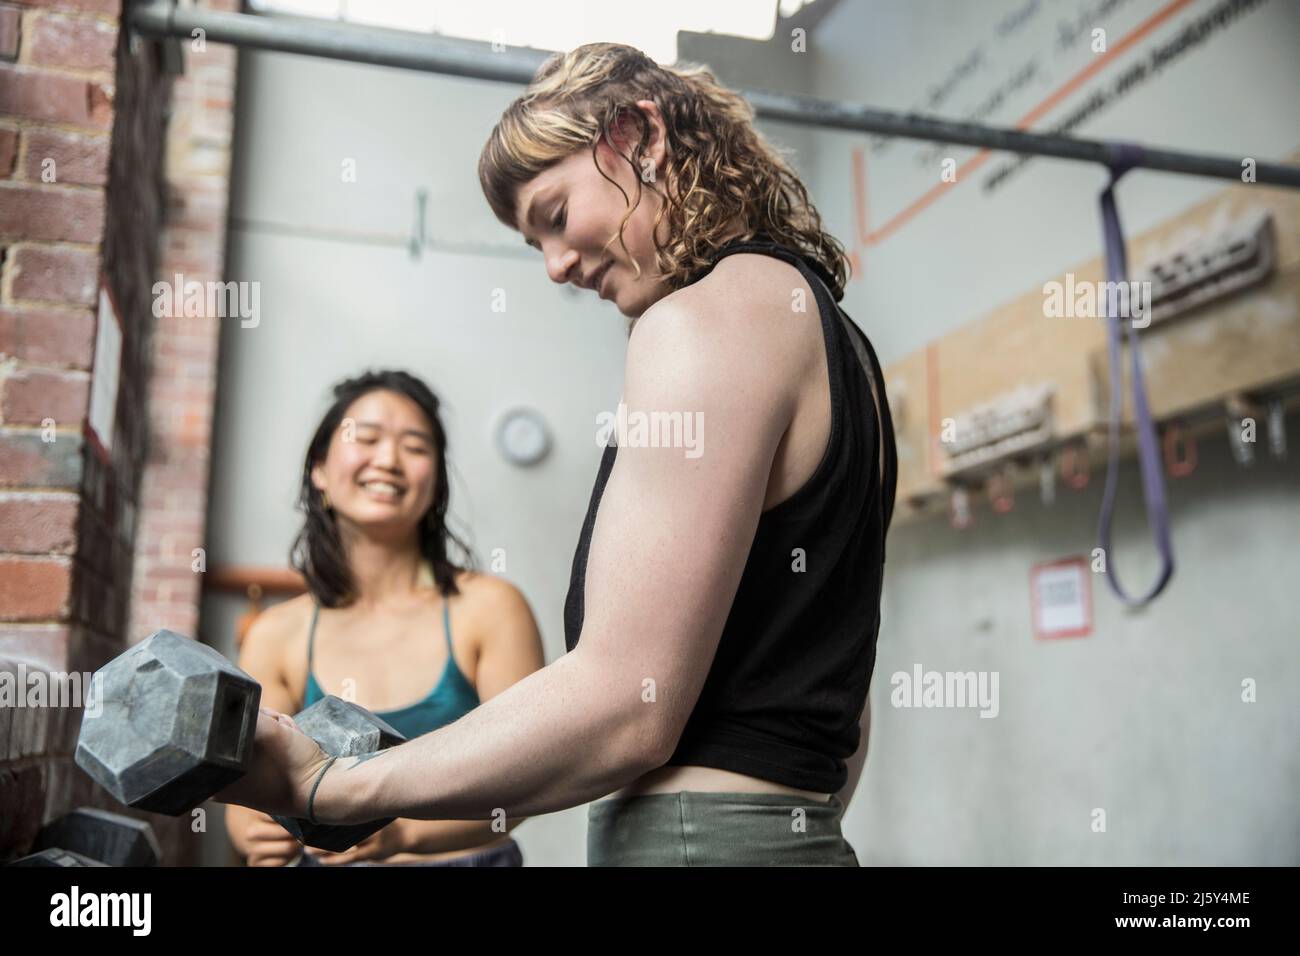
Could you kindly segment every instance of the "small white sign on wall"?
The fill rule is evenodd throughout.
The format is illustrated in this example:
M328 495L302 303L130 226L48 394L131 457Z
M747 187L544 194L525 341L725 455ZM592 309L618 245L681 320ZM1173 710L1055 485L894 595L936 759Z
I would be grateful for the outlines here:
M1035 636L1039 638L1056 638L1086 636L1092 632L1091 572L1085 558L1075 557L1062 560L1035 565L1030 574L1032 616Z
M101 283L99 297L96 338L93 361L89 417L88 422L91 435L101 454L106 457L111 451L115 413L120 381L122 334L120 319L107 286Z

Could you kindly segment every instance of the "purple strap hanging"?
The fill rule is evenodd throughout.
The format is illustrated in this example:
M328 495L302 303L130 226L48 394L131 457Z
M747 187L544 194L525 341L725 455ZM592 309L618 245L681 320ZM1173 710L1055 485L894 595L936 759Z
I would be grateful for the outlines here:
M1108 463L1098 534L1106 565L1106 578L1113 592L1127 604L1134 607L1144 606L1162 592L1172 576L1174 567L1165 485L1155 425L1150 414L1140 358L1138 335L1133 323L1124 317L1110 315L1108 305L1103 308L1107 325L1109 364L1111 384ZM1120 432L1123 398L1123 372L1120 339L1122 325L1126 325L1130 358L1134 415L1147 518L1161 559L1160 573L1147 594L1138 597L1129 596L1120 584L1111 547L1111 526L1117 489L1120 453ZM1100 196L1108 282L1113 290L1117 283L1126 282L1128 270L1125 242L1115 202L1114 189L1119 179L1141 159L1143 149L1135 144L1112 143L1112 158L1108 165L1111 179Z

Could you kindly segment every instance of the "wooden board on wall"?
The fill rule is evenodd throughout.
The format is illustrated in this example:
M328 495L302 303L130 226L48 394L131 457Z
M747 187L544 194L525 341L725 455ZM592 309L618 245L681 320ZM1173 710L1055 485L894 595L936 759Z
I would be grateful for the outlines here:
M952 331L938 341L938 412L940 419L954 416L1022 385L1030 386L1049 381L1055 388L1053 408L1058 435L1076 435L1090 428L1098 420L1094 386L1085 356L1104 342L1105 326L1094 318L1060 318L1044 316L1044 297L1041 286L979 320ZM1095 282L1104 279L1096 261L1074 271L1075 282Z
M927 395L926 352L922 351L912 353L884 370L887 393L894 425L898 459L898 481L896 493L897 509L911 497L933 493L933 481L929 478L930 466L926 445L929 433L929 403Z
M1016 299L952 331L885 368L885 379L893 402L895 378L900 382L907 416L899 432L899 518L921 513L907 502L946 494L947 487L925 450L929 442L933 458L937 424L1022 385L1053 384L1056 438L1094 437L1106 424L1109 395L1105 324L1096 318L1055 318L1046 316L1041 282ZM1127 242L1132 271L1261 209L1273 213L1278 271L1265 283L1150 327L1142 336L1144 367L1152 410L1160 420L1221 401L1228 395L1263 388L1300 376L1300 191L1247 184L1233 186ZM1104 260L1099 256L1070 270L1076 283L1104 281Z
M1300 192L1253 185L1233 188L1130 244L1137 263L1171 252L1200 234L1216 232L1256 210L1269 210L1273 215L1277 262L1276 272L1263 284L1152 326L1140 335L1142 362L1152 414L1158 419L1168 419L1223 400L1227 395L1265 389L1300 375ZM1110 390L1108 362L1104 347L1089 357L1100 387ZM1132 422L1128 349L1124 349L1125 389L1124 421Z
M1293 268L1287 274L1275 276L1265 285L1221 304L1177 318L1166 327L1155 326L1141 341L1141 357L1151 413L1158 420L1166 420L1224 401L1228 395L1256 393L1300 376L1300 268ZM1108 361L1104 348L1091 355L1091 363L1101 387L1110 390ZM1123 351L1124 385L1124 422L1133 422L1128 350Z

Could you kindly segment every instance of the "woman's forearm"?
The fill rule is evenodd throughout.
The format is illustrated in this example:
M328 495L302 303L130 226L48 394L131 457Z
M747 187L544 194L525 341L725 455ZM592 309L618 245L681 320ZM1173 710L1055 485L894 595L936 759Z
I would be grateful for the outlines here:
M514 684L449 725L379 753L339 759L322 777L313 806L318 821L347 824L390 816L429 820L478 820L504 818L508 822L584 804L621 787L658 764L666 743L657 732L657 703L642 701L640 680L605 661L590 660L578 649Z

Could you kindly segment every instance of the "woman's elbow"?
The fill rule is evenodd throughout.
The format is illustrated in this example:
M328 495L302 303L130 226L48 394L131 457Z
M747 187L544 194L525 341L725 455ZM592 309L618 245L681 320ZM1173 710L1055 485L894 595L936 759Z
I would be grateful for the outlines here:
M644 725L629 759L634 769L645 772L661 767L669 760L676 749L682 733L683 722L675 719L656 719L654 715L643 715Z
M623 776L636 777L662 766L672 756L680 733L674 726L667 726L650 710L654 705L641 703L633 713L619 715L625 731L619 736L620 743L614 758Z
M577 679L579 686L592 689L587 692L590 720L589 729L595 738L605 743L600 762L604 764L603 772L620 777L635 777L662 766L675 750L684 722L670 711L670 705L648 690L640 677L620 669L618 664L590 653L583 655L584 647L580 646L553 666L573 666L580 669Z

